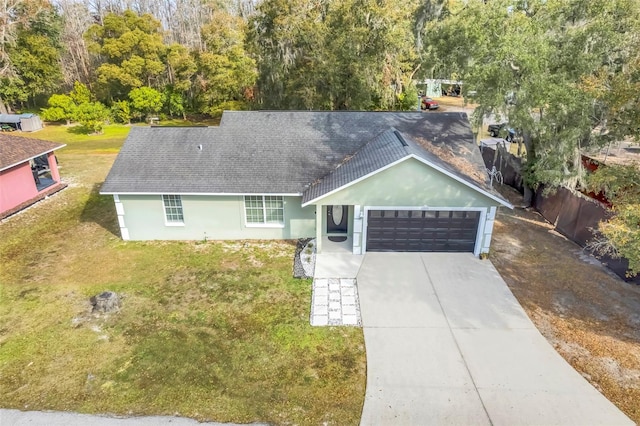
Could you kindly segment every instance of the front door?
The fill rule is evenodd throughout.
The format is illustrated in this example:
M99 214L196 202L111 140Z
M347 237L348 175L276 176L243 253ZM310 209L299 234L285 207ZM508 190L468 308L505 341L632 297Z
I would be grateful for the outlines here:
M330 205L326 207L327 209L327 215L326 220L327 228L326 230L327 234L346 234L348 229L348 205Z

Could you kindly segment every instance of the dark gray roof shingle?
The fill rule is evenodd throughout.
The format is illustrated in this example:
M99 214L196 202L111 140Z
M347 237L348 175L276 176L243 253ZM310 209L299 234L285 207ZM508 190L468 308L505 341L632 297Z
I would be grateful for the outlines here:
M344 159L343 163L338 166L335 170L323 178L316 181L303 194L303 204L319 197L361 178L409 155L408 147L403 146L398 136L399 132L394 128L390 128L377 136L372 140L363 146L354 154Z
M103 193L301 194L311 188L319 194L364 173L369 173L410 152L428 159L482 190L489 191L483 160L474 141L466 113L378 112L353 112L275 111L235 112L225 111L219 127L183 128L133 127L101 189ZM393 142L393 129L398 129L408 142L408 148Z

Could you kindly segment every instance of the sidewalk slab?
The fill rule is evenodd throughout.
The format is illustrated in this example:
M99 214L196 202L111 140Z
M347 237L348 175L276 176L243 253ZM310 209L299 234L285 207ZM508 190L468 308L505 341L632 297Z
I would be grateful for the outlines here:
M354 255L350 253L318 253L315 257L315 265L314 278L356 278L364 257L360 255Z
M5 426L43 425L50 426L153 426L161 425L182 426L239 426L241 425L230 423L207 422L202 423L190 418L170 416L121 417L102 415L89 415L70 412L52 411L23 411L12 409L0 409L0 425ZM259 423L254 423L251 425L260 426L266 426L265 424Z
M310 325L315 326L360 326L360 313L356 280L353 278L313 278L310 316Z
M486 414L474 389L458 388L444 388L412 387L394 388L383 388L375 392L367 393L360 425L367 426L414 426L472 425L477 426L492 425Z

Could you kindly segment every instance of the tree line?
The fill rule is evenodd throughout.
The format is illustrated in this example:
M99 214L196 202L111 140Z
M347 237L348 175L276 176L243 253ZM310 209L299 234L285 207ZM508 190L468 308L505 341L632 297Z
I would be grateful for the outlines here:
M124 123L154 115L181 116L194 113L216 116L226 109L402 110L415 108L418 90L415 82L425 78L462 79L462 96L477 105L473 118L478 127L488 115L507 122L520 133L525 146L525 198L528 203L537 185L579 187L589 185L579 157L583 151L638 134L640 119L640 2L634 0L292 0L56 0L6 0L0 3L0 110L44 107L45 119L83 121L90 129L99 130L105 118Z
M55 4L44 0L6 0L1 16L9 16L8 20L0 20L0 35L3 39L0 54L0 110L46 107L53 108L47 119L69 119L69 99L50 98L53 94L69 97L77 82L89 89L93 111L100 116L96 102L101 103L114 120L126 122L149 113L176 116L194 113L216 116L225 109L262 108L345 109L383 109L407 107L409 94L412 106L417 98L411 78L418 63L413 44L412 23L417 4L366 0L328 0L306 1L265 0L257 3L250 0L204 2L191 0L128 2L91 0L81 1L61 0Z
M69 97L78 83L88 88L91 102L80 102L76 107L92 105L95 115L100 115L99 104L118 121L127 122L145 113L163 113L169 116L180 116L190 112L214 115L224 108L245 107L256 78L255 62L245 50L245 20L223 7L209 11L209 19L197 28L197 41L189 31L196 31L193 23L189 22L190 28L164 28L155 15L137 12L115 3L84 3L63 1L55 6L44 0L7 0L16 7L6 13L14 18L8 23L0 22L0 32L5 38L0 56L0 109L46 106L56 109L48 118L68 119L73 102L59 97L49 98L52 94ZM177 12L170 24L176 26ZM182 39L185 43L177 43L173 39ZM188 22L188 17L183 17L181 22ZM201 4L195 1L194 8Z

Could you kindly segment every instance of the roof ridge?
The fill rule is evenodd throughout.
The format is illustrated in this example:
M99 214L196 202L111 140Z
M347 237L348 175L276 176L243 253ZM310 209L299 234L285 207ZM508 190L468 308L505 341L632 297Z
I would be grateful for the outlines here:
M405 134L405 133L398 131L396 132L401 136L405 143L404 145L409 154L415 154L415 150L420 151L429 154L429 151L425 149L410 136Z
M323 176L317 179L316 182L319 182L323 180L328 176L332 174L341 167L349 163L372 144L376 141L383 135L387 133L391 132L402 145L406 147L400 140L397 136L395 132L400 133L394 126L391 126L387 129L382 131L377 134L364 144L352 154L347 156L333 169L329 172Z
M390 134L390 136L394 138L402 148L405 153L405 157L410 155L409 146L401 141L402 134L395 126L391 126L388 128L381 131L371 138L357 150L352 154L347 156L334 168L323 176L319 177L306 188L305 193L320 184L335 173L344 166L351 164L355 159L359 159L363 152L364 152L374 143L379 140L386 134Z

